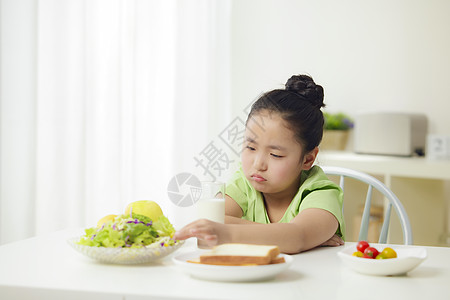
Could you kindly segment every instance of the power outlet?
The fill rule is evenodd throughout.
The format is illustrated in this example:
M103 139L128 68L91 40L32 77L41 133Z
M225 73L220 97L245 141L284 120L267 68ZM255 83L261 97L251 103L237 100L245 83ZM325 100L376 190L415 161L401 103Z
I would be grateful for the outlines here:
M428 159L435 160L450 160L450 136L438 135L428 135L427 140L427 148L426 155Z

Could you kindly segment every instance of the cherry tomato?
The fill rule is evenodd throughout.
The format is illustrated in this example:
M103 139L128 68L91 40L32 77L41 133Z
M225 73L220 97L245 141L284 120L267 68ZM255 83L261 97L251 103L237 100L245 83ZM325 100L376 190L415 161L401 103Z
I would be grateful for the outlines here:
M373 258L372 256L369 256L365 254L363 254L362 258L370 259L374 259Z
M369 243L366 241L359 241L356 246L357 250L363 253L364 253L365 250L368 246L369 248Z
M367 247L364 251L364 254L371 257L375 259L379 253L377 249L373 247L369 247L371 246Z
M379 253L376 257L375 259L386 259L389 257L386 257L386 255L382 253Z
M352 255L358 257L363 257L364 254L360 251L357 251L352 254Z
M384 255L386 259L395 258L397 257L397 253L391 248L389 247L385 247L387 248L384 248L380 254Z

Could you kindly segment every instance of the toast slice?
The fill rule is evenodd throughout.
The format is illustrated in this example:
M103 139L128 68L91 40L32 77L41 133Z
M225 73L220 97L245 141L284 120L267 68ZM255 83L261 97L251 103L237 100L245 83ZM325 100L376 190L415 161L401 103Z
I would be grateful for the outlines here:
M200 256L200 263L204 264L223 265L235 266L242 265L265 265L273 262L277 262L277 257L280 253L278 246L272 245L257 245L249 244L229 243L216 246L210 251Z

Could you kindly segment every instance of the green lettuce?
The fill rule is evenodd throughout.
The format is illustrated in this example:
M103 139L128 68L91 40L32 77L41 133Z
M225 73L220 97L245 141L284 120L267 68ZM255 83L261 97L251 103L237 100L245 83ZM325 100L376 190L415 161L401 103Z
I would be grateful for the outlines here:
M159 236L167 236L171 237L174 235L175 231L174 227L173 226L165 216L161 215L158 219L157 221L153 222L153 226L157 232Z
M136 214L132 214L131 218L126 215L119 216L112 220L105 223L101 228L93 227L85 230L85 235L81 237L78 243L82 245L97 247L112 247L110 248L124 247L141 248L158 242L162 246L175 244L171 239L176 230L165 216L161 216L158 220L154 222L148 217Z
M122 237L124 235L118 231L113 229L109 226L105 226L100 230L97 228L90 228L85 230L85 236L80 239L79 244L90 246L101 247L121 247L125 246L125 242Z

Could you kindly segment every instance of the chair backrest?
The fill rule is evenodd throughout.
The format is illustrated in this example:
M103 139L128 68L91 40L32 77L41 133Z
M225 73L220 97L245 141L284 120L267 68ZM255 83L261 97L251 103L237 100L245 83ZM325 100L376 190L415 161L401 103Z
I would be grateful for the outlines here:
M372 199L372 193L374 188L383 194L389 202L385 211L384 219L379 239L379 243L386 244L390 221L391 209L394 208L399 218L403 233L403 241L405 245L409 245L413 244L412 230L410 224L407 214L402 204L395 194L384 184L380 181L372 176L362 172L346 168L329 166L321 166L325 174L339 176L340 178L340 187L344 190L345 177L352 178L363 182L368 185L368 189L362 217L361 225L358 240L367 240L369 226L370 210Z

